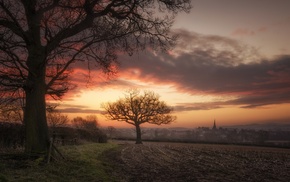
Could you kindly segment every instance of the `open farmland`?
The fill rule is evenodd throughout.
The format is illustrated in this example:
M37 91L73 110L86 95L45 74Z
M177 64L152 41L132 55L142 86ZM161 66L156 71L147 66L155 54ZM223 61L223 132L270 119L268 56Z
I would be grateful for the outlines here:
M10 152L0 150L0 181L59 181L117 181L133 181L160 181L164 182L171 181L228 181L281 181L290 182L290 149L284 149L255 147L220 145L191 144L169 143L151 143L147 142L143 145L137 145L125 142L100 144L98 143L88 143L80 145L63 146L59 147L65 158L47 164L43 158L38 158L34 160L25 155L19 151Z
M110 152L106 154L106 158L112 162L114 166L113 174L124 181L290 181L290 149L267 148L242 146L218 145L192 144L162 143L146 143L142 145L123 143L119 149Z

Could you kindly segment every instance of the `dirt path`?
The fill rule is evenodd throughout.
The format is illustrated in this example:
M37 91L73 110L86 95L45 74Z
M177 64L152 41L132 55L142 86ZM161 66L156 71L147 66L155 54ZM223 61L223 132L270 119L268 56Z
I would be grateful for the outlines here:
M173 181L261 181L290 181L290 149L280 149L255 147L233 146L213 145L191 144L157 143L146 143L143 145L127 144L123 144L119 150L107 155L115 165L116 169L113 174L124 181Z

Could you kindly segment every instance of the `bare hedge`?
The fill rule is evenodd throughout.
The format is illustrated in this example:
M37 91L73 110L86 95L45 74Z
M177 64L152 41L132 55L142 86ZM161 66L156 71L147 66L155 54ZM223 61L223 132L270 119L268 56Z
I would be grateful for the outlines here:
M92 130L80 129L68 127L55 127L49 129L50 137L53 138L55 143L63 145L78 144L82 143L83 141L103 143L107 142L107 137L99 128ZM12 149L20 148L24 148L25 140L25 127L23 124L15 123L4 122L0 122L0 148L14 148Z

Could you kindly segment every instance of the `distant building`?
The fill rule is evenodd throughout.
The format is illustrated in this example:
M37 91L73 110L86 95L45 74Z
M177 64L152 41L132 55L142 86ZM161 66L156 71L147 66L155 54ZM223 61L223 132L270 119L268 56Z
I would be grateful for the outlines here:
M217 129L216 125L216 121L214 119L214 123L212 129L212 130L216 130Z

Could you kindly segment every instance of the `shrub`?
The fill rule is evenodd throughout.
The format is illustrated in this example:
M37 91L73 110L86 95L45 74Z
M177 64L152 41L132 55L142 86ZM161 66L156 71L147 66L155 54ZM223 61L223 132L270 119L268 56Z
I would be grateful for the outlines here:
M4 122L0 122L0 144L1 148L14 148L14 149L18 148L22 148L24 147L25 137L24 125L23 124L15 123Z
M82 141L94 142L99 143L105 143L107 142L107 138L106 136L101 130L97 129L92 130L86 129L75 128L67 127L53 127L55 128L50 128L50 134L52 138L54 138L55 143L58 144L66 145L73 144L77 144L81 142Z

